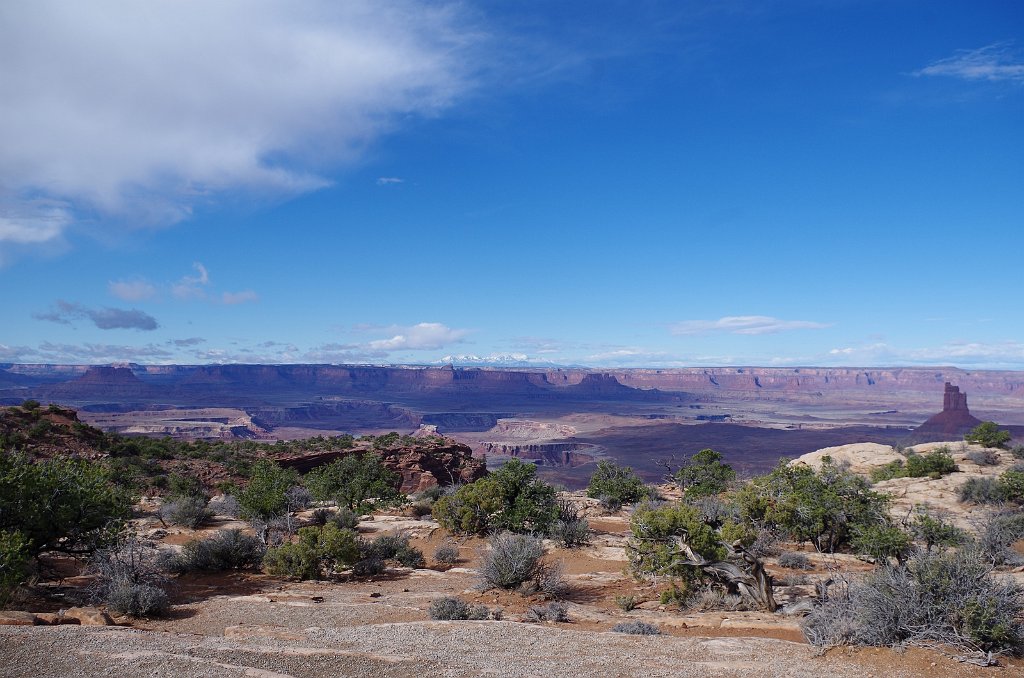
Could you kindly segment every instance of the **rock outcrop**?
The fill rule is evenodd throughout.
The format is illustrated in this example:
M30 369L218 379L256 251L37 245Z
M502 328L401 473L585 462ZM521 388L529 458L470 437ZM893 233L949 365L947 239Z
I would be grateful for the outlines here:
M954 439L959 438L982 422L970 413L967 403L967 393L961 393L959 387L947 382L945 383L943 411L930 418L915 430L915 434L933 436L938 435L948 439Z
M371 453L379 455L383 464L402 477L400 490L406 493L415 493L433 486L472 482L487 474L485 461L473 457L471 447L446 439L443 444L429 444L397 447L392 449L369 451L365 449L338 450L283 457L275 459L281 466L295 469L303 473L351 454Z

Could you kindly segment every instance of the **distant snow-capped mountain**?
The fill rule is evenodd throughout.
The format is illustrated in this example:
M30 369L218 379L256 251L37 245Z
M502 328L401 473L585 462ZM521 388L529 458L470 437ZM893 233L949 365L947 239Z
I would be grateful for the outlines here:
M525 354L512 353L514 354L494 354L483 357L471 354L467 355L447 355L432 364L463 366L517 367L555 366L555 362L533 359Z

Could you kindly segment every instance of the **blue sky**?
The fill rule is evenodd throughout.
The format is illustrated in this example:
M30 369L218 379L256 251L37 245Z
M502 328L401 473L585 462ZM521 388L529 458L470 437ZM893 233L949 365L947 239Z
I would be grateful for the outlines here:
M0 5L0 290L3 300L0 361L100 363L311 362L428 363L454 357L602 366L772 365L931 365L1024 369L1024 319L1019 261L1024 242L1024 6L1017 2L818 1L445 3L441 2L41 2Z

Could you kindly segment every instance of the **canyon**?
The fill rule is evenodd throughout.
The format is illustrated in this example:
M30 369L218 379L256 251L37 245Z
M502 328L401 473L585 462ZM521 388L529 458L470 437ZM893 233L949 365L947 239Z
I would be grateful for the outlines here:
M513 456L537 463L541 474L575 488L586 480L595 461L608 457L633 466L649 482L659 479L670 465L707 446L718 450L743 473L763 472L781 457L795 457L818 448L850 443L908 444L956 437L984 418L1009 426L1019 440L1024 422L1024 372L925 368L870 369L799 367L787 368L741 367L603 370L579 368L460 368L446 366L306 365L50 365L0 364L0 404L15 404L29 398L75 407L82 420L105 430L141 435L168 435L179 438L286 440L317 435L411 433L426 427L459 441L493 465ZM967 410L967 392L978 417Z

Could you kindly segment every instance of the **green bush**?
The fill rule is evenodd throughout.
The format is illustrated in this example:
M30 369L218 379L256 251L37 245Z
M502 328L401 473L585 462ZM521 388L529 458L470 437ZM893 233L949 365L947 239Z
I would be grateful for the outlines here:
M1004 472L1000 477L1000 484L1005 498L1009 501L1019 503L1024 503L1024 471L1010 469Z
M890 524L878 524L876 525L858 525L853 528L853 535L851 541L851 547L855 552L867 555L880 561L886 561L891 558L895 558L898 562L902 563L913 547L911 536L897 527Z
M636 576L665 576L682 577L685 582L700 576L699 570L691 566L679 564L676 559L677 549L674 539L681 536L694 552L708 560L722 560L728 555L722 545L723 540L730 543L738 539L749 544L753 539L753 535L746 527L730 519L718 526L706 521L700 509L688 503L680 502L657 505L649 503L642 504L635 509L631 519L631 537L626 547L631 569Z
M345 507L354 512L365 513L377 508L400 504L405 501L405 497L399 490L401 483L401 477L383 465L376 454L350 454L329 464L315 469L306 474L305 481L314 498L321 501L334 500L339 507Z
M495 531L527 532L548 534L561 515L554 488L536 478L536 467L513 458L496 471L437 500L433 509L433 516L447 531L466 534L484 534Z
M800 464L791 466L784 460L769 474L755 478L740 490L737 497L744 520L778 532L799 542L812 541L822 552L832 552L850 543L851 531L856 525L867 526L888 523L888 498L884 495L871 491L867 481L835 465L826 456L818 473L808 466Z
M722 462L722 455L711 449L704 449L697 453L681 468L675 473L675 479L689 498L705 497L715 495L725 491L736 476L735 470L729 465Z
M981 445L990 448L1004 448L1012 437L1009 431L999 429L998 424L991 421L983 421L964 436L965 441Z
M253 464L248 483L238 496L242 518L268 520L285 514L288 506L287 491L298 482L298 474L293 470L283 468L271 460L261 460Z
M895 478L908 477L930 477L934 479L959 470L947 447L943 446L922 455L911 452L907 455L906 462L902 460L896 460L884 466L873 469L870 475L872 482L878 482Z
M383 535L372 541L363 541L360 545L360 560L375 560L379 561L394 560L407 567L420 568L425 565L425 560L422 552L409 544L410 538L406 535Z
M5 606L14 592L27 578L30 570L29 565L30 560L28 539L19 531L0 531L0 608Z
M23 535L29 556L33 557L45 551L57 551L79 555L87 554L115 542L126 518L130 515L131 497L127 492L113 483L109 471L101 464L79 459L60 457L33 463L21 454L0 450L0 531L11 533L18 532Z
M298 530L298 541L285 543L278 547L268 549L263 559L264 570L269 574L293 577L301 579L319 579L352 566L359 560L361 555L359 541L355 532L339 528L330 522L320 527L305 527Z
M600 499L610 506L619 506L636 503L649 496L648 489L640 477L636 475L630 467L620 466L611 461L602 460L597 463L597 468L591 477L586 492L588 497Z
M934 547L950 547L959 545L967 540L966 532L947 522L940 516L933 515L921 506L915 508L915 514L908 528L914 540L924 545L927 551L931 551Z

